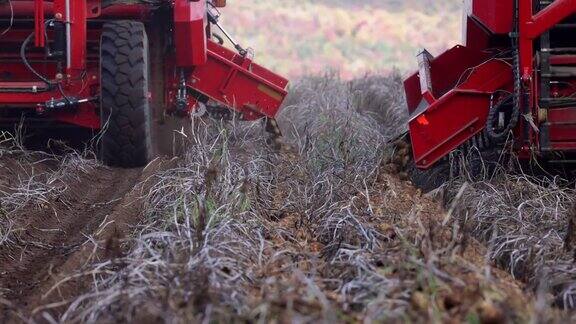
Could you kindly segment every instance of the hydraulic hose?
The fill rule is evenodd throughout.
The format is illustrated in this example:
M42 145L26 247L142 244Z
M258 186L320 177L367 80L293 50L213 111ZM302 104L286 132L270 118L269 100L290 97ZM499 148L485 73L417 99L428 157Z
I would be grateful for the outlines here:
M510 132L515 128L519 121L521 113L521 104L522 88L520 68L518 37L519 29L519 0L514 0L514 26L513 31L510 36L513 53L513 66L514 88L512 96L512 111L509 122L504 129L498 131L493 127L495 122L498 121L501 107L505 104L508 98L499 104L493 106L492 99L486 125L486 133L491 140L496 141L500 141L506 138Z
M34 69L28 61L26 57L26 49L27 47L34 37L34 33L31 33L24 41L20 49L20 56L24 64L28 70L32 73L39 79L45 83L49 88L53 86L53 83Z
M486 133L490 140L497 142L501 140L505 139L518 123L520 116L520 110L516 106L516 99L508 97L498 104L495 105L491 103L486 126ZM513 102L512 105L512 111L510 117L510 119L503 129L498 130L493 126L499 121L500 113L506 112L501 109L504 107L504 109L511 98ZM515 94L510 95L515 98L516 94Z

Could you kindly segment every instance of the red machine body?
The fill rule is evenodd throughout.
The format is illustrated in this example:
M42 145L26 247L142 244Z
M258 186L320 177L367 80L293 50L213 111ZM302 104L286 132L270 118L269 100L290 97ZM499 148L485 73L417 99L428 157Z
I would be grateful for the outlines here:
M217 18L209 15L223 1L187 0L124 1L102 0L1 0L0 5L0 20L4 28L0 33L0 124L9 124L21 119L24 114L28 120L52 121L94 129L101 129L99 98L101 89L100 62L100 42L103 24L117 20L129 20L145 23L151 48L162 49L161 53L151 50L151 71L150 100L163 106L166 112L187 115L202 105L211 102L235 111L244 120L275 117L287 93L288 80L253 62L247 52L240 53L226 48L213 38L212 30ZM22 47L30 66L47 80L43 81L22 61ZM35 41L26 46L21 46L28 38Z
M513 139L513 148L521 158L528 159L532 157L557 161L572 161L570 157L576 153L576 37L576 0L468 0L465 5L466 16L464 36L464 45L459 45L436 57L425 51L419 56L419 71L404 81L409 114L409 130L416 166L422 169L427 169L462 145L476 139L494 144L502 143L506 139Z

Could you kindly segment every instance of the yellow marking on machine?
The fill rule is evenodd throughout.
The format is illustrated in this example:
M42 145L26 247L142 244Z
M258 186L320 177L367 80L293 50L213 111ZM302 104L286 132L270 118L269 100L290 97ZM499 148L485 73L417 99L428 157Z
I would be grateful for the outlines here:
M283 98L283 96L279 93L268 86L264 84L261 84L256 88L260 91L266 94L272 98L278 101L281 101Z

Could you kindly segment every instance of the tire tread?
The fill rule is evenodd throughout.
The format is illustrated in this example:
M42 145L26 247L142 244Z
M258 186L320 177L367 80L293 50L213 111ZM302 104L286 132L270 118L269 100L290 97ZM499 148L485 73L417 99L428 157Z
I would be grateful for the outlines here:
M130 168L142 166L149 162L151 149L150 128L150 105L148 97L148 59L147 38L144 25L140 22L128 21L114 21L104 24L101 40L101 116L104 129L101 141L101 158L107 165Z

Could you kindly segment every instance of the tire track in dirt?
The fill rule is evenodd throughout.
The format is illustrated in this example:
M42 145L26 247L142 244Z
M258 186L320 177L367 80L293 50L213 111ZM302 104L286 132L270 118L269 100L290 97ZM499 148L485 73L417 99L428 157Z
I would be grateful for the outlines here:
M119 241L132 224L137 223L142 217L142 194L148 188L147 181L155 172L167 167L172 162L157 159L144 169L113 169L102 166L98 167L68 184L68 188L54 199L40 208L23 210L13 217L20 220L19 226L22 230L17 245L0 246L0 286L8 291L6 297L15 308L27 314L34 308L52 301L60 301L66 293L59 290L59 295L47 300L44 295L59 280L94 258L112 258L119 253ZM0 322L8 322L7 312L0 311ZM80 289L79 285L69 285L68 289Z

